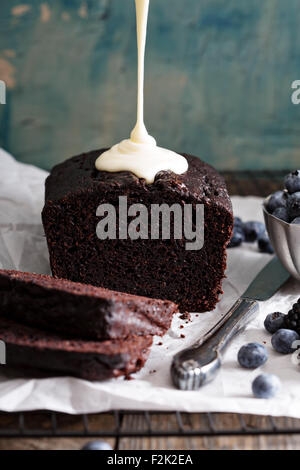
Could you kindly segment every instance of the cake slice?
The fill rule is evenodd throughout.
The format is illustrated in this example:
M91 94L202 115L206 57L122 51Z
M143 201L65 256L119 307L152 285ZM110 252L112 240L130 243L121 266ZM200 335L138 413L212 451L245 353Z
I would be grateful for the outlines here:
M125 338L132 335L163 335L170 326L173 314L177 311L177 306L171 302L131 295L61 279L56 279L50 276L6 270L0 270L0 315L17 321L21 323L83 339L106 339Z
M34 328L22 325L4 317L0 317L0 339L6 344L6 366L1 367L23 368L24 372L36 370L44 371L51 374L68 375L82 378L88 380L102 380L123 375L127 376L132 373L138 371L144 364L148 356L153 337L149 335L145 336L133 336L125 340L112 340L99 342L74 339L68 339Z
M181 311L207 311L213 309L222 291L222 282L226 266L226 247L230 239L233 225L232 207L223 178L209 165L195 157L184 154L190 167L186 173L179 175L166 171L158 173L153 184L146 184L144 179L140 179L130 172L109 173L95 170L95 161L102 151L97 150L74 157L54 167L46 182L46 197L42 217L50 255L51 268L53 276L153 298L168 299L178 304ZM120 196L126 196L128 208L131 204L142 203L150 214L152 204L179 204L183 209L186 204L192 205L195 212L195 205L204 204L204 247L198 250L187 250L183 239L123 239L98 239L96 229L100 219L96 214L99 205L109 203L115 207L117 216ZM119 233L118 216L116 234Z

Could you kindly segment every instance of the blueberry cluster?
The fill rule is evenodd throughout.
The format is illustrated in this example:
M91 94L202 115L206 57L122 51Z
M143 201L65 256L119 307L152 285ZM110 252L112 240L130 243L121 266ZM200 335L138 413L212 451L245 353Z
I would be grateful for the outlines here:
M265 320L264 325L267 331L273 334L272 339L272 344L275 350L282 353L287 353L292 352L289 346L289 341L295 341L300 339L300 297L297 302L292 306L287 315L280 312L275 312L268 315ZM286 345L280 346L282 345L282 341L284 341Z
M286 316L280 312L276 312L268 314L264 322L265 329L272 334L271 343L275 351L282 354L290 354L297 350L300 344L296 343L300 340L300 297ZM238 361L241 366L248 369L255 369L263 365L268 359L266 347L258 343L248 343L240 348L238 355ZM261 374L252 382L252 390L254 395L258 398L270 398L276 395L281 387L279 378L272 374Z
M285 222L300 225L300 170L296 170L285 177L284 182L284 190L278 191L271 195L266 206L267 211L274 216L284 221Z
M228 246L230 248L240 246L244 242L248 242L250 243L257 242L259 250L262 252L271 254L275 253L271 245L268 235L267 235L264 223L258 221L254 221L244 222L238 217L234 217L234 225L232 237Z

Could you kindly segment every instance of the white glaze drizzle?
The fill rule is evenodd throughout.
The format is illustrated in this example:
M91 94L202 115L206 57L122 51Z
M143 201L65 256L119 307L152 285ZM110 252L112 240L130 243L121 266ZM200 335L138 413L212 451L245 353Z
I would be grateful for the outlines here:
M148 184L153 183L156 175L159 171L168 170L178 174L184 173L188 168L187 160L183 156L171 151L157 146L156 141L147 131L144 122L144 63L146 39L147 25L149 6L149 0L135 0L136 8L137 34L138 64L138 80L137 103L137 121L135 126L131 133L130 139L126 139L115 145L110 149L99 156L95 163L96 167L99 171L115 172L122 171L129 171L140 178L144 178Z

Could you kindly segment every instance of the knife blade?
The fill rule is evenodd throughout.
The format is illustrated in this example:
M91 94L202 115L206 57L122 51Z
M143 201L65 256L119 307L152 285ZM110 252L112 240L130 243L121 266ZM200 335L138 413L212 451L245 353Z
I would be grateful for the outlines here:
M268 300L287 281L290 275L281 264L278 258L274 257L259 273L243 294L220 320L197 342L192 346L176 354L173 359L171 367L171 375L174 385L181 390L196 390L205 384L213 380L221 367L222 359L221 355L232 338L245 327L251 318L258 312L259 306L258 302Z

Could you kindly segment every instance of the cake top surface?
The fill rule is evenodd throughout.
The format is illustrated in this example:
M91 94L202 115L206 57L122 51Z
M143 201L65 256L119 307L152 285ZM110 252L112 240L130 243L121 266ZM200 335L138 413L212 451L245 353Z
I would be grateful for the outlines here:
M105 288L92 286L92 285L75 282L64 279L55 278L49 275L44 275L32 273L10 270L0 270L0 293L1 291L1 285L5 282L11 283L16 282L21 282L33 286L37 286L49 291L63 292L77 296L87 296L99 299L115 301L116 302L130 302L138 304L145 303L149 306L153 306L153 310L159 306L166 307L173 306L177 311L176 304L167 300L151 299L147 297L138 296L111 290Z
M168 190L177 192L183 197L193 195L196 199L209 200L217 204L232 212L232 208L223 177L211 166L198 158L187 154L182 154L188 161L189 167L186 173L178 175L169 171L162 171L157 174L153 184L146 184L145 180L140 178L129 172L118 172L114 173L95 170L95 162L99 155L107 149L102 149L89 152L73 157L54 167L46 181L46 203L49 201L56 201L73 195L79 192L91 190L107 191L122 187L135 189L143 187L147 191L157 191Z

